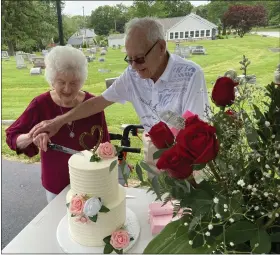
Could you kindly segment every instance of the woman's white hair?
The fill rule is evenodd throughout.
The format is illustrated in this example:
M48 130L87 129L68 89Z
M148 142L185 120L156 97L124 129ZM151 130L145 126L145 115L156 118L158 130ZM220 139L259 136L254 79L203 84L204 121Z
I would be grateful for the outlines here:
M88 63L86 58L84 54L79 50L75 48L67 46L56 46L49 52L45 58L45 63L46 67L45 72L45 77L47 81L51 87L54 82L55 78L58 73L62 73L67 75L69 73L74 73L80 80L80 85L82 86L87 78L88 70Z
M145 17L143 18L135 18L126 23L125 28L126 40L128 40L130 31L136 28L145 30L147 38L147 40L152 41L150 42L155 42L160 39L165 40L165 37L163 25L157 21L153 18L149 17Z

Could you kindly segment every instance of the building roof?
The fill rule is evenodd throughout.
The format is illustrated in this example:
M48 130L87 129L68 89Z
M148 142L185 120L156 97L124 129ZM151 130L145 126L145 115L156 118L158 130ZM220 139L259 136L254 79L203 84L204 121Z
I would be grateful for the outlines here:
M207 20L201 17L200 16L193 13L189 13L191 14L187 15L180 20L178 22L168 29L169 30L173 28L173 27L179 23L183 22L185 20L190 17L194 19L198 20L211 28L217 28L217 25L213 24L215 23L210 22Z
M108 37L108 39L123 39L125 36L125 34L110 34Z
M91 39L95 37L97 35L94 33L94 29L82 28L81 28L71 36L68 40L68 44L75 45L81 45L84 38L85 39Z
M163 25L164 29L164 33L165 33L172 27L181 21L181 20L185 18L187 16L181 16L183 17L179 17L165 18L157 19L155 20L159 22Z

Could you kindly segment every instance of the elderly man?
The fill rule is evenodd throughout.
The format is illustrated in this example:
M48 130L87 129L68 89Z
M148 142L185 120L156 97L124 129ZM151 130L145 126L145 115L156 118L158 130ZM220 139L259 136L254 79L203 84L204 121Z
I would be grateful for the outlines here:
M171 110L181 115L188 110L198 115L203 118L205 109L209 104L206 85L203 72L200 66L191 61L185 60L176 55L171 54L167 50L164 31L161 24L151 18L136 18L127 23L126 28L126 40L125 44L127 55L124 59L129 65L124 72L102 95L88 100L72 110L51 120L44 121L35 126L31 133L35 135L42 132L49 132L50 137L54 135L64 124L95 114L102 111L107 107L116 102L123 103L130 101L134 107L146 132L148 132L152 126L160 121L160 113L167 110Z

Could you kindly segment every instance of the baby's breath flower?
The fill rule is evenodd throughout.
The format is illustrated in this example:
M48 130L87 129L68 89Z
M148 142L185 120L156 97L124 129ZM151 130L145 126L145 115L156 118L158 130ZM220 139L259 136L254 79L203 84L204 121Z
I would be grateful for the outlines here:
M213 225L211 224L209 224L208 227L209 230L212 230L213 229Z
M232 242L230 242L230 246L234 246L234 243Z
M192 245L193 243L193 241L191 240L189 240L189 244Z
M213 200L215 204L218 204L219 202L219 200L216 196Z

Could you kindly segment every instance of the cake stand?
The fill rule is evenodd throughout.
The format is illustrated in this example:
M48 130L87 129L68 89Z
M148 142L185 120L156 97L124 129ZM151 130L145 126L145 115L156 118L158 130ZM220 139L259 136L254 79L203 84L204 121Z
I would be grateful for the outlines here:
M71 238L68 228L69 228L67 215L65 215L61 220L57 228L57 239L60 246L62 250L66 253L94 253L103 254L103 252L104 246L96 247L92 247L84 246L78 243ZM126 252L133 247L139 237L140 231L140 225L136 215L135 214L131 209L127 208L126 209L126 219L125 223L126 229L131 236L133 236L134 240L129 242L129 246L124 249L123 250L124 254Z

